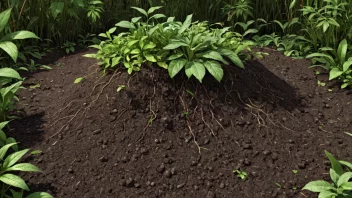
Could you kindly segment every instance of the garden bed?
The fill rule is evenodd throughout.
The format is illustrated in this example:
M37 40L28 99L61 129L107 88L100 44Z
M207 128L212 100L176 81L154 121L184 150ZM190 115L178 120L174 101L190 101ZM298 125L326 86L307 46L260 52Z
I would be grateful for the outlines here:
M241 197L245 198L280 197L314 197L314 194L299 190L309 181L328 178L329 161L324 157L324 150L328 150L339 159L352 161L352 137L345 135L345 131L351 130L351 90L340 90L338 84L328 83L324 86L318 85L318 81L327 82L328 74L315 75L313 70L308 68L310 61L304 60L293 60L269 49L264 49L271 54L260 61L248 61L244 70L234 67L224 67L226 75L220 84L211 77L205 77L203 85L193 79L188 81L181 75L171 80L166 71L156 68L148 68L129 76L123 69L102 77L99 72L99 68L95 60L82 57L83 53L65 57L52 64L53 70L29 75L24 85L27 89L20 90L17 114L21 119L11 122L11 135L25 148L40 149L42 153L27 159L42 168L44 174L32 175L26 178L33 191L49 191L55 197L191 197ZM236 169L247 172L248 177L244 182L232 171ZM77 84L72 83L79 77L84 77L83 81Z

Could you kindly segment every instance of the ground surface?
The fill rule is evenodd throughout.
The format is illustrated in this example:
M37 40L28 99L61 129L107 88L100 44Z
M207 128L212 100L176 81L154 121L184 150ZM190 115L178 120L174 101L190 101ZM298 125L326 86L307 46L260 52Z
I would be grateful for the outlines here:
M50 191L55 197L67 198L72 197L92 198L101 197L121 198L128 197L149 198L160 197L241 197L245 198L282 197L317 197L299 189L312 180L328 178L327 171L330 165L324 155L325 149L334 154L337 158L352 161L352 138L342 132L351 130L351 91L340 91L337 84L329 83L324 86L318 86L317 80L327 82L327 74L315 76L313 70L308 69L309 61L303 60L293 60L273 51L269 51L271 55L262 60L248 62L245 70L226 66L226 76L221 84L207 77L202 85L193 80L183 81L184 76L179 76L174 80L169 79L166 72L158 69L146 69L131 76L121 70L103 77L97 72L99 68L94 60L81 57L84 53L64 57L52 64L53 70L28 75L24 85L27 89L20 91L17 115L22 118L11 123L11 135L15 137L23 148L28 147L41 150L41 154L26 159L42 168L44 174L26 174L32 190ZM249 178L244 182L231 172L236 169L246 171ZM84 76L85 80L78 84L73 84L75 79ZM116 92L120 84L127 87ZM299 170L296 175L292 170Z

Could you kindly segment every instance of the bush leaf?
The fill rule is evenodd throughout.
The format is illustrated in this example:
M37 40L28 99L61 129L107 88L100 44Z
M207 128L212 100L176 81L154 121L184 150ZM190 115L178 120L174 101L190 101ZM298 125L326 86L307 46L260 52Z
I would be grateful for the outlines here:
M177 60L172 60L170 63L168 68L169 76L172 78L178 74L185 65L186 65L187 61L186 59L175 59Z
M24 181L23 179L18 176L11 174L4 174L0 176L0 181L4 182L4 183L9 185L12 186L20 188L24 190L30 191L29 190L29 189L27 185Z
M224 73L222 68L220 64L216 61L206 61L204 64L204 65L208 71L216 80L220 82L222 80Z
M332 186L331 184L327 182L322 180L319 180L317 181L310 182L304 186L303 190L308 190L312 192L319 192L328 191L334 188Z

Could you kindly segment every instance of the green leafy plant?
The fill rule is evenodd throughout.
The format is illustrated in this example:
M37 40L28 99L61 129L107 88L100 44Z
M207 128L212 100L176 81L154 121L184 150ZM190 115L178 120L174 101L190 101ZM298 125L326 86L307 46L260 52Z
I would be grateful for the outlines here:
M248 174L244 171L238 170L233 170L233 174L234 172L237 176L238 177L242 179L240 180L244 180L243 181L247 179L248 178Z
M330 169L330 176L333 183L332 184L326 181L322 180L314 181L310 182L304 186L303 190L308 190L314 192L319 193L319 197L324 198L347 198L352 197L352 182L350 181L352 178L352 164L348 162L344 161L338 161L327 151L324 152L330 161L332 166Z
M103 9L104 3L102 1L98 0L91 0L88 2L87 13L87 17L94 23L99 19L101 18L101 15L104 11L104 7Z
M15 95L18 90L21 86L22 82L22 79L18 73L14 69L8 68L1 68L0 71L0 122L7 120L8 114L8 112L14 108L14 99L18 99ZM12 84L13 80L17 80L18 82L13 83Z
M27 152L28 154L29 149L21 150L7 155L9 149L14 147L18 143L9 143L0 147L0 153L0 183L1 189L0 193L1 197L5 197L22 198L23 196L23 191L29 191L29 188L25 182L22 178L14 174L19 171L22 172L40 172L39 168L29 163L17 163ZM36 192L25 197L28 198L53 198L50 194L43 192ZM14 187L22 190L19 192L12 189Z
M330 70L329 79L329 80L338 79L342 81L343 83L340 88L345 88L352 85L352 74L351 76L352 69L350 68L352 64L352 50L348 50L348 44L346 39L345 39L340 42L340 43L337 50L334 50L330 48L325 48L323 52L321 52L313 53L307 56L307 58L312 58L313 64L311 67L319 66L325 69Z
M63 44L62 48L66 50L64 51L68 54L72 52L72 53L75 52L75 48L76 44L72 42L67 41Z
M7 34L5 32L5 28L8 24L12 9L8 9L0 13L0 49L4 50L12 59L15 63L17 60L18 54L18 50L17 46L12 41L19 40L33 38L38 39L38 37L33 33L25 30L12 32Z
M188 78L195 76L201 83L207 71L216 79L220 82L223 77L223 73L222 64L230 64L228 60L237 66L243 68L244 66L240 57L242 50L250 50L250 44L245 42L235 33L229 31L229 28L217 29L211 29L207 22L196 22L192 23L192 15L188 15L184 22L175 21L173 17L168 18L166 22L162 23L155 23L154 21L165 17L165 15L159 14L151 14L162 7L152 7L148 11L133 7L144 15L146 22L142 22L142 17L136 17L131 19L131 21L122 21L116 24L116 26L129 29L131 31L112 36L116 29L115 27L100 36L107 38L98 45L91 46L99 50L97 54L89 54L84 56L97 58L105 70L110 69L122 64L127 70L129 74L135 71L139 71L141 67L144 63L157 65L167 70L171 78L175 77L183 68Z

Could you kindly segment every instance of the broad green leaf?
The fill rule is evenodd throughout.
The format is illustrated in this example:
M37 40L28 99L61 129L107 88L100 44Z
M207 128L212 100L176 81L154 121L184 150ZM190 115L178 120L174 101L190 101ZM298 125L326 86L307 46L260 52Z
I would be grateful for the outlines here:
M132 24L133 23L137 23L142 17L135 17L131 19Z
M342 72L341 70L337 68L333 68L330 72L329 76L329 80L332 80L342 75L343 74L343 70Z
M11 8L9 9L8 9L0 13L0 33L1 33L8 23L9 18L10 18L12 8Z
M352 171L352 163L345 161L339 161L339 163L345 166Z
M0 77L13 78L13 79L22 80L21 76L19 74L17 71L11 68L1 68L0 71Z
M157 7L153 7L149 8L148 13L147 11L148 15L151 14L157 10L162 8L164 6L155 6Z
M2 37L0 41L10 41L15 40L26 39L33 38L37 39L40 37L38 37L33 33L29 31L17 31L6 35L3 37Z
M344 63L346 59L346 55L348 46L347 41L346 39L345 39L341 41L338 47L338 52L337 56L338 56L340 62L343 63Z
M147 17L148 17L148 14L144 9L136 7L132 7L130 8L134 9L138 11Z
M186 75L188 78L192 77L193 73L192 75L191 67L195 64L194 63L193 61L190 61L186 63L185 67L185 71Z
M324 191L320 192L320 193L318 198L334 198L339 195L335 193L330 191Z
M347 172L343 174L342 174L339 179L337 183L338 188L339 187L344 183L348 182L352 177L352 172Z
M169 44L162 49L167 50L173 50L178 48L182 46L188 46L187 44L183 42L177 41L178 42L173 42Z
M15 171L32 172L40 172L40 169L34 165L33 165L29 163L18 163L20 164L15 164L15 165L5 170L8 171Z
M327 156L331 163L332 167L338 175L342 175L344 172L342 168L340 163L332 156L332 154L325 150L325 155Z
M186 65L187 61L186 59L175 59L177 60L172 60L169 65L168 70L169 76L172 78L178 74L185 65Z
M29 150L30 149L24 149L24 150L13 153L6 157L6 159L4 161L3 166L2 166L4 170L8 169L9 168L19 161Z
M220 82L222 80L224 73L222 68L220 64L216 61L206 61L204 64L204 65L208 71L214 78Z
M156 58L152 55L150 54L144 54L144 58L145 57L147 61L152 62L157 62Z
M181 53L177 53L172 55L166 60L174 60L179 58L183 56L185 54Z
M131 29L136 29L135 25L132 23L128 21L121 21L118 23L114 25L119 27Z
M350 67L352 64L352 60L347 60L349 61L344 62L343 67L343 72L344 72L348 71Z
M147 43L147 44L143 46L143 50L154 49L156 46L157 45L152 42L151 42Z
M253 34L258 33L258 30L256 29L250 29L246 31L245 31L243 35L243 37L244 37L249 34Z
M36 192L31 194L27 196L25 197L27 198L52 198L54 197L49 194L50 193L43 192Z
M336 171L331 168L330 169L330 176L332 181L336 184L338 181L340 177L340 175L339 175L335 172Z
M232 63L233 63L237 66L241 68L244 68L244 65L241 59L239 58L237 54L230 50L226 49L218 49L219 53L224 56L225 56L230 59Z
M17 46L13 43L9 41L2 41L4 42L0 42L0 48L4 50L13 60L15 62L17 61L18 51Z
M345 190L347 190L352 191L352 182L344 182L346 183L342 183L340 187L344 189Z
M53 18L56 19L58 15L59 14L63 11L65 3L64 5L64 2L53 2L50 7L49 10L50 8L51 13Z
M310 182L304 186L303 190L308 190L312 192L319 192L328 191L334 189L332 185L331 184L327 182L322 180L317 180L319 181L314 181Z
M186 19L182 25L178 32L178 34L181 34L187 29L191 26L192 20L192 16L194 15L188 15L186 18Z
M157 62L158 66L159 66L165 69L168 69L169 65L165 62Z
M195 76L202 84L202 81L204 77L206 72L204 64L202 62L198 62L194 61L192 67L191 65L190 71L194 77Z
M6 144L6 145L1 147L0 150L0 160L4 160L3 159L7 152L9 148L13 146L14 145L16 145L16 143L12 143L10 144Z
M74 84L78 84L79 83L83 80L85 79L82 77L78 77L80 78L76 78L74 82Z
M324 57L328 59L330 64L334 64L335 62L333 58L332 57L332 56L322 53L311 53L313 54L309 54L309 55L305 57L307 58L322 57Z
M24 190L30 191L29 190L29 189L27 185L24 181L23 179L18 176L11 174L4 174L0 176L0 181L4 182L4 183L9 185L12 186L20 188Z
M167 17L163 14L156 14L151 17L149 18L152 19L156 19L165 18Z
M213 51L208 51L203 54L202 55L203 58L211 59L215 60L220 61L225 64L227 64L229 63L225 60L224 59L219 52Z
M43 152L40 150L35 150L33 151L29 154L33 155L37 155Z

